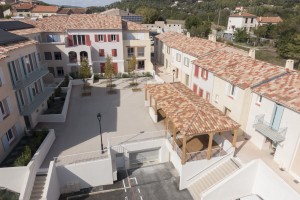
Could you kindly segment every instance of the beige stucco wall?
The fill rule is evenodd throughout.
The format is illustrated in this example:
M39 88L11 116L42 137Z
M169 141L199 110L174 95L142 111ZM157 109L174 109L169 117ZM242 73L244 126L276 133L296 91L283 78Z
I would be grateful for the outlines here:
M41 18L48 17L54 15L56 15L56 13L32 13L31 16L34 17Z

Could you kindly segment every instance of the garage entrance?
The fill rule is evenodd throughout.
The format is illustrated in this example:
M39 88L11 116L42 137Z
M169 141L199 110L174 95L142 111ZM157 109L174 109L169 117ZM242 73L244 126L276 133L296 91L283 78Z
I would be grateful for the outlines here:
M161 148L157 148L153 149L149 149L140 151L133 152L130 152L129 155L130 167L135 167L141 165L146 165L158 163L159 159L159 149Z

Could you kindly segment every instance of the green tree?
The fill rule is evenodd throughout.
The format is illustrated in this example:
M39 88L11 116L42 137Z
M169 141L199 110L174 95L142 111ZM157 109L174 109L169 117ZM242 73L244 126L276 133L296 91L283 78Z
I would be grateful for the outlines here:
M134 56L132 56L129 61L128 66L128 72L129 74L132 78L132 83L134 83L135 75L134 76L134 71L136 68L136 62L137 64L136 57Z
M86 60L88 59L83 59L80 63L80 75L82 78L84 82L84 87L86 84L86 79L91 77L91 73L88 61Z
M137 9L136 8L135 14L140 15L143 17L143 23L147 24L151 24L155 22L155 21L159 19L159 13L155 8L145 7L141 7Z
M299 68L300 58L300 34L298 34L289 38L285 38L281 37L278 42L277 45L277 50L280 56L281 56L284 58L290 59L294 59L296 61L295 63L295 67L298 68Z
M110 89L111 91L113 86L112 82L112 79L115 73L114 70L111 56L107 55L106 59L105 68L105 77L109 80L109 84L108 85Z
M250 37L248 33L247 33L245 29L236 29L235 33L234 34L234 40L235 42L239 42L243 43L247 42Z

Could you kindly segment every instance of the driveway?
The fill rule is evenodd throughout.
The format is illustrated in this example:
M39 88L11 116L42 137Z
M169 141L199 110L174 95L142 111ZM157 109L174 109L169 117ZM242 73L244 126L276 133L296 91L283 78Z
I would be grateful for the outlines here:
M118 200L165 200L169 199L176 200L191 200L193 199L189 192L185 189L180 191L178 188L179 177L177 172L172 163L165 163L163 164L154 165L141 168L133 169L125 171L120 171L120 174L118 174L118 181L114 185L108 186L104 186L100 191L91 193L90 195L86 194L69 197L70 200L97 200L101 199ZM61 200L66 199L66 197L61 197Z
M99 123L96 116L99 111L102 115L101 123L102 125L102 132L104 147L107 147L107 140L111 137L134 134L137 134L144 131L145 133L153 131L163 130L164 128L162 123L153 123L148 113L148 108L144 106L144 86L149 78L139 78L137 82L141 83L137 86L143 90L134 93L129 86L130 79L123 79L115 80L114 85L116 83L115 94L107 94L107 88L104 80L101 80L92 86L92 96L82 97L81 94L82 86L73 86L66 123L39 123L37 127L46 127L55 130L56 139L42 165L42 168L48 168L50 162L55 157L100 150L100 146Z

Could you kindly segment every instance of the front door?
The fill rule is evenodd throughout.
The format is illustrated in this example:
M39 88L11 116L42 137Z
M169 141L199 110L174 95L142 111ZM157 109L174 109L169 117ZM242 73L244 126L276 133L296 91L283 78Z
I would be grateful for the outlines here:
M278 131L278 130L280 126L282 115L283 115L284 107L278 104L275 104L272 117L271 120L271 128L276 131Z

